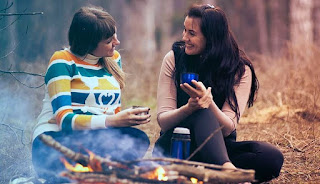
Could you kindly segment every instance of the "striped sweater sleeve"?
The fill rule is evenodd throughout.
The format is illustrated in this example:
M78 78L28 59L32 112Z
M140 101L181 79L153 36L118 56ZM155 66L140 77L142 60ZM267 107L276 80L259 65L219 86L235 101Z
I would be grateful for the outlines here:
M50 60L49 64L45 78L45 82L48 88L49 95L51 100L51 103L56 120L56 122L62 131L70 131L73 129L86 129L101 128L105 127L105 123L106 115L96 115L78 114L74 113L72 108L71 87L71 80L77 75L75 72L75 64L67 56L64 52L59 51L54 54Z

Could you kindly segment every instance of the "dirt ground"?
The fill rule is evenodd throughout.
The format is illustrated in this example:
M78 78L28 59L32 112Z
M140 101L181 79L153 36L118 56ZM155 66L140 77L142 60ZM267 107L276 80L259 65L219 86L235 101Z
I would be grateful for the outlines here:
M320 121L312 121L312 122L301 119L300 121L288 122L260 123L252 123L240 124L238 127L238 140L255 140L266 141L275 145L281 150L284 156L284 164L279 177L271 181L271 183L320 183Z

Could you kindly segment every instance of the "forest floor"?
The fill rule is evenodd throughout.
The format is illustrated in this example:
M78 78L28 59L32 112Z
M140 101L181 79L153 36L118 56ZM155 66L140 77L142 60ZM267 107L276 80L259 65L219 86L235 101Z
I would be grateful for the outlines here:
M256 140L268 142L278 147L282 152L284 156L284 163L279 177L271 181L271 183L320 183L320 122L318 118L311 121L300 119L299 120L288 122L283 121L268 123L252 123L240 124L238 127L238 140Z

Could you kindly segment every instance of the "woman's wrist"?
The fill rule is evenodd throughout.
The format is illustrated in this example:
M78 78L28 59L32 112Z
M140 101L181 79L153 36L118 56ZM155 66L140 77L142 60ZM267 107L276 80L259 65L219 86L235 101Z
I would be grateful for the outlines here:
M184 105L181 107L182 112L187 116L191 115L193 112L194 111L193 108L191 108L188 104L188 103Z
M113 127L114 125L114 119L115 119L114 115L110 115L106 117L105 122L105 126L108 127Z

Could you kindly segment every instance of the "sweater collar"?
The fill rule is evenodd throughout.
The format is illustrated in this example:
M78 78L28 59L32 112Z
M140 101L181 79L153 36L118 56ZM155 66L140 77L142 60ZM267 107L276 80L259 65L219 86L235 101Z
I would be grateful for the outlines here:
M98 57L91 54L87 54L86 56L80 56L74 53L69 49L71 48L67 48L64 50L66 50L77 57L86 62L90 64L94 64L93 65L97 64L99 60L101 57Z
M97 64L99 60L101 57L98 57L91 54L87 54L83 60L84 61L91 64Z

